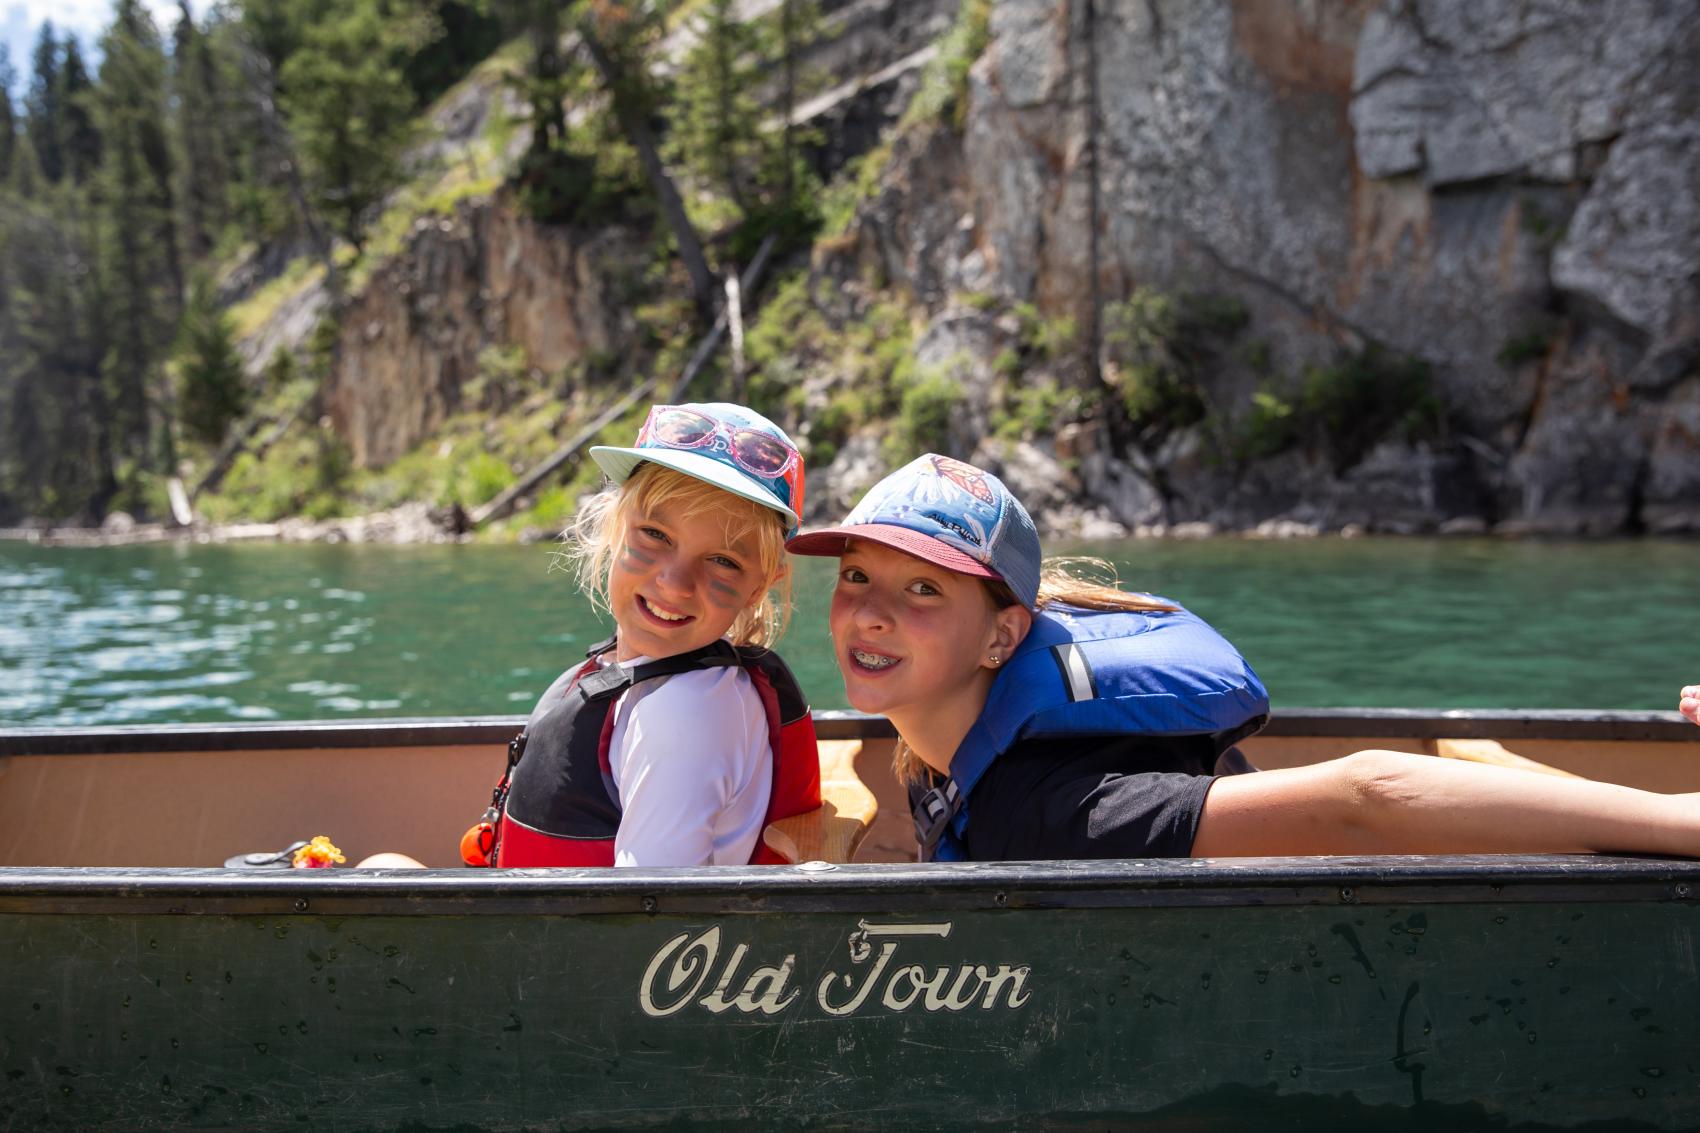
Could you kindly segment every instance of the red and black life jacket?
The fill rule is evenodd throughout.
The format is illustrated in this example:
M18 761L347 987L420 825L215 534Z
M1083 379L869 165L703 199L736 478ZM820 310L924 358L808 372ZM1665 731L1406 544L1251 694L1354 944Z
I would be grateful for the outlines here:
M718 641L694 651L632 667L611 661L599 666L596 659L613 647L612 639L594 648L586 664L561 676L544 695L524 729L510 744L508 768L494 798L494 845L489 848L489 864L507 867L550 866L613 866L616 833L622 813L608 757L619 695L641 682L736 664L748 674L766 712L772 754L772 787L762 826L821 806L819 758L812 716L795 678L775 652ZM772 851L758 838L752 864L782 864L787 860Z

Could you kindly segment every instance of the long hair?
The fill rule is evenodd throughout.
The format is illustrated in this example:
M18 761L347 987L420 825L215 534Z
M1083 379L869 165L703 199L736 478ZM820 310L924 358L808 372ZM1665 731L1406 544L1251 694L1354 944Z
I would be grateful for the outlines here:
M1148 595L1121 589L1114 566L1101 558L1082 556L1060 556L1045 559L1042 563L1036 610L1041 612L1053 603L1097 611L1118 612L1174 612L1177 607ZM899 736L895 747L893 767L900 781L918 781L926 778L931 770ZM1002 609L1019 604L1009 586L1000 580L982 580L994 608Z
M609 578L616 552L622 547L635 520L664 505L676 506L684 520L711 513L722 522L729 545L753 533L756 539L758 567L763 577L778 580L736 616L727 634L734 644L772 648L784 631L790 614L791 575L784 553L785 519L776 511L669 468L645 462L622 484L608 486L585 501L562 536L569 546L565 553L581 587L596 607L609 614Z
M1041 612L1051 604L1062 604L1096 611L1125 612L1171 612L1178 608L1147 595L1122 589L1114 566L1102 558L1086 556L1057 556L1042 561L1036 609ZM998 609L1018 604L1013 592L1001 581L988 580L986 584Z

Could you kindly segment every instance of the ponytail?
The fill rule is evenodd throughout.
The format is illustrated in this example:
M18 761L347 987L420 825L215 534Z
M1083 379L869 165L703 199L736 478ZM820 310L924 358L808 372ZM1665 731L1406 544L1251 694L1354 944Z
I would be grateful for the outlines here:
M1101 558L1083 556L1064 556L1045 559L1042 564L1036 607L1040 611L1056 603L1095 611L1116 612L1173 612L1177 607L1146 595L1122 589L1114 566ZM999 609L1018 604L1010 588L1000 581L988 581L986 585Z

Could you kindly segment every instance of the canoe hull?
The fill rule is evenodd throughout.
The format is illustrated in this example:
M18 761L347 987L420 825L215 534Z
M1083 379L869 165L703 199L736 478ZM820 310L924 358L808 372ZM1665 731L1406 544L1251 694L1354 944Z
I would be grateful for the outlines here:
M339 1130L701 1127L1197 1126L1427 1124L1566 1128L1599 1121L1670 1130L1700 1123L1699 866L1612 858L1433 858L693 871L246 875L217 871L7 870L0 904L0 1129L326 1128Z

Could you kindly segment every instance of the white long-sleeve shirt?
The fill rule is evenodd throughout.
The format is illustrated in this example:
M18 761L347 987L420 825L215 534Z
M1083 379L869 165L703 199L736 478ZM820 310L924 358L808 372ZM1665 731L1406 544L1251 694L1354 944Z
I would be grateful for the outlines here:
M615 839L615 865L674 866L747 863L760 837L772 788L773 762L765 710L749 676L738 666L689 672L645 683L623 693L616 705L608 759L623 814ZM637 658L625 663L634 668L650 658Z

